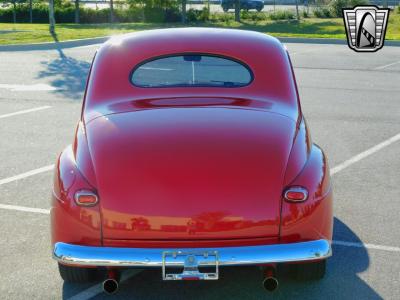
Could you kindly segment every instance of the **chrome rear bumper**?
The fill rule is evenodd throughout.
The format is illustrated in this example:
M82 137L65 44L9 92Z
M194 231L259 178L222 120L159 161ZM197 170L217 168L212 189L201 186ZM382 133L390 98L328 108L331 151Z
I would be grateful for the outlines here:
M53 252L53 258L62 263L71 265L129 267L145 267L182 266L184 263L184 257L179 253L200 253L213 252L218 254L218 265L222 266L237 265L251 265L286 262L296 262L323 259L331 256L331 247L329 241L321 239L313 241L285 244L264 245L258 246L224 247L214 248L184 248L180 249L164 248L127 248L83 246L68 244L59 242L55 244ZM215 259L205 256L200 259L199 264L204 266L211 265L215 265ZM165 253L169 253L167 261L165 259Z

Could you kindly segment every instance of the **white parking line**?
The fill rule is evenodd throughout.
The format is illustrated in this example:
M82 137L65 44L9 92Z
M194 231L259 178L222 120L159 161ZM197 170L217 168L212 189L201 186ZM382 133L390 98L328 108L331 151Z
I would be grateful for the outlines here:
M11 113L0 115L0 119L14 116L29 113L34 112L51 108L51 106L43 106L39 107L30 109L23 110Z
M45 84L42 83L38 84L0 84L0 89L4 89L17 92L22 91L22 92L33 91L52 91L61 90L64 88L55 87L48 84Z
M329 174L333 175L347 168L353 164L367 157L400 140L400 133L396 135L360 153L347 160L331 169Z
M32 170L18 175L6 178L0 180L0 185L2 185L15 181L28 177L45 172L49 171L54 169L54 164Z
M0 209L10 210L26 212L38 213L45 214L49 214L50 212L51 211L47 209L35 208L20 206L12 205L0 204Z
M337 245L349 247L364 248L376 250L380 250L392 252L400 252L400 247L387 246L383 245L367 244L369 243L363 244L365 243L358 243L343 241L339 241L335 240L331 242L333 245Z
M386 65L380 66L375 68L374 70L381 70L386 68L400 63L400 61L397 61Z

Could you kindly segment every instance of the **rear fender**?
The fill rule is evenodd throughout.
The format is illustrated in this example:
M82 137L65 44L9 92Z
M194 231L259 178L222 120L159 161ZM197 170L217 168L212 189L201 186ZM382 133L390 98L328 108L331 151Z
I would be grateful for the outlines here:
M325 156L323 152L318 146L314 144L311 149L307 162L300 173L288 186L300 186L305 187L308 191L308 198L304 202L298 203L289 202L282 200L280 236L282 242L294 242L321 239L332 240L333 215L332 206L332 192L328 164Z
M54 186L52 196L51 221L52 237L52 243L61 242L84 245L101 245L101 220L99 206L89 207L82 207L77 205L74 200L75 192L81 190L90 190L95 191L94 187L85 179L77 168L72 148L70 145L60 155L56 165L54 177Z
M312 144L311 139L307 125L305 120L306 119L302 118L298 125L296 135L294 139L292 148L290 154L285 174L284 185L285 186L289 185L298 175L303 169L306 164L312 148Z

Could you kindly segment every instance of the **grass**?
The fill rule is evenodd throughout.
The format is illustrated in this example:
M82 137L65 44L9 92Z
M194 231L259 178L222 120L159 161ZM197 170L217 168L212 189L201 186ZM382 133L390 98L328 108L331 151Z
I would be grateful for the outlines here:
M189 24L185 26L206 26L247 29L270 34L274 36L283 37L326 38L345 38L345 34L343 22L341 18L324 19L314 18L303 19L299 22L295 20L274 21L270 20L258 21L249 21L245 20L241 23L231 21L221 22ZM178 27L182 25L178 23L164 23L160 24L150 23L122 23L120 24L57 24L56 29L57 39L60 41L107 36L111 35L148 29L171 27ZM30 24L22 23L18 24L6 23L0 23L0 45L11 44L50 42L55 40L49 33L48 24ZM386 37L387 40L400 40L400 13L396 12L391 12Z

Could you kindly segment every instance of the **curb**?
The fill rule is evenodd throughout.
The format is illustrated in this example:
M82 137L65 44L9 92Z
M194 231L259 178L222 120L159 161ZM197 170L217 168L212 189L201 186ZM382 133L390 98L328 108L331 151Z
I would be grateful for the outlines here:
M344 39L340 39L320 38L308 38L288 37L275 37L283 43L296 43L317 44L334 44L347 45L347 41ZM391 46L400 47L400 40L385 40L384 43L385 46Z
M322 38L311 38L291 37L275 37L283 43L296 43L315 44L323 44L346 45L348 42L344 39L340 39Z
M76 47L85 46L96 44L103 43L109 39L109 35L104 37L93 38L73 40L58 42L35 43L31 44L22 44L4 45L0 45L0 52L5 51L28 51L49 50L53 50Z
M27 51L50 50L55 50L60 49L77 47L103 43L109 39L109 35L104 37L93 38L55 42L40 43L26 44L0 45L0 52L5 51ZM316 38L287 37L286 37L275 37L283 43L294 43L317 44L324 44L343 45L347 45L347 41L344 39ZM391 46L400 47L400 40L386 40L384 43L385 46Z

